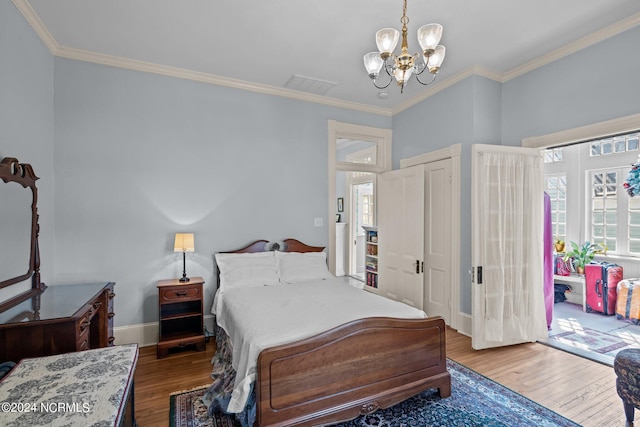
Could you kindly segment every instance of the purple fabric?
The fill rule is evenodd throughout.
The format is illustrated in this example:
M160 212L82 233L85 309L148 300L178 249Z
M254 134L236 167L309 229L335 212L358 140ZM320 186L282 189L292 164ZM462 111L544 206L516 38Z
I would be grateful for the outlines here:
M550 197L545 191L544 196L544 252L544 270L543 274L544 286L544 297L548 330L549 328L550 330L552 321L554 298L553 258L553 240L551 214L551 204Z

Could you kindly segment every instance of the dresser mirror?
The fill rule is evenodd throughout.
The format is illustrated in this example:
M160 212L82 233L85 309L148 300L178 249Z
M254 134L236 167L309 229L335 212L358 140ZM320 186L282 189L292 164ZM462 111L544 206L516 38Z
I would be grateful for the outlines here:
M40 280L40 266L38 242L39 229L37 207L37 189L35 183L38 178L29 164L21 163L16 158L4 157L0 163L0 224L0 235L3 243L0 247L0 312L5 310L31 297L39 295L46 287Z

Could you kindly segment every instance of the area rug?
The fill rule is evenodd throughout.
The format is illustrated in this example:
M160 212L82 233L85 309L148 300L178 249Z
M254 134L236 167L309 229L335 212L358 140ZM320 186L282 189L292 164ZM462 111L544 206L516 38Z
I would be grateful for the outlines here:
M451 360L447 360L448 368L452 378L452 396L441 399L435 390L427 390L395 406L338 425L344 427L390 427L413 426L417 427L446 426L486 427L543 426L575 426L579 425L509 389ZM206 390L206 386L189 391L173 393L170 399L170 427L238 427L239 425L230 417L220 414L213 417L208 416L206 408L200 398Z
M571 352L598 362L612 366L616 354L621 350L627 348L640 347L634 335L625 332L621 329L619 333L609 333L588 328L581 328L573 330L560 332L549 336L547 340L539 342L564 350Z

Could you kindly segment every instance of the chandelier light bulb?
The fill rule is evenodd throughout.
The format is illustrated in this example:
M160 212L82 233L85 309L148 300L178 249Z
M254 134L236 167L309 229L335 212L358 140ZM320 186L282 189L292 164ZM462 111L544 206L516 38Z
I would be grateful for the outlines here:
M434 50L438 45L442 36L443 29L442 25L435 23L427 24L419 28L417 32L417 38L420 45L422 49L423 53L428 54Z
M428 68L430 73L435 74L438 72L444 59L446 50L444 45L439 45L434 49L434 53L429 57L425 57L425 63Z
M379 30L376 34L376 42L380 55L384 58L390 56L397 45L400 35L399 31L392 28L386 28Z
M369 76L373 79L377 78L382 67L384 63L381 57L379 52L370 52L364 56L364 64Z

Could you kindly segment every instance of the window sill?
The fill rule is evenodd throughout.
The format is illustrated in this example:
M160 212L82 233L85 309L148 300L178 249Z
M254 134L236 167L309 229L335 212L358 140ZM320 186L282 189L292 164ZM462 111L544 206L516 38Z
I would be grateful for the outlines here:
M640 263L640 257L633 256L627 255L609 254L605 256L596 256L594 260L599 261L615 262L617 261L635 263Z

